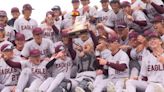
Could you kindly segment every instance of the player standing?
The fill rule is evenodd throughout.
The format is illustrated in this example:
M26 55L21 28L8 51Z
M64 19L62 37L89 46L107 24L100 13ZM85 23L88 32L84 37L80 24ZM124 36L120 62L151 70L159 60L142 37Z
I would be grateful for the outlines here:
M30 18L30 17L32 13L33 8L32 7L30 4L25 4L24 6L23 4L23 8L22 12L24 16L25 17L16 20L14 24L14 29L15 27L16 31L21 33L25 35L25 40L28 41L32 40L33 39L32 30L39 25L37 23L34 19Z

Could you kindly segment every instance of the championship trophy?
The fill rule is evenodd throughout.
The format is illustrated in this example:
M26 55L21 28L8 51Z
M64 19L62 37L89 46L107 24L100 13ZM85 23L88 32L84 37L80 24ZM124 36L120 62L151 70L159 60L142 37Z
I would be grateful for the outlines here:
M81 34L89 32L86 30L88 30L86 24L85 26L86 21L86 17L84 16L79 16L77 17L76 18L76 19L71 31L68 32L69 36L73 38L75 38L79 36Z

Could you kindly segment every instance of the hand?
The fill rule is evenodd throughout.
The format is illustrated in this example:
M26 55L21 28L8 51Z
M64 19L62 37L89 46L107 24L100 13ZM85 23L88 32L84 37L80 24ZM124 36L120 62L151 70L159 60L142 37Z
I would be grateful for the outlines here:
M164 56L161 56L157 57L157 58L160 63L164 64Z
M103 71L99 69L100 70L96 70L96 75L100 75L103 74Z
M141 44L137 46L136 51L137 53L141 52L144 48L144 46L145 45Z
M57 59L63 56L64 55L64 51L62 51L58 52L58 53L53 55L51 59L55 58L56 59Z
M107 61L106 60L101 58L97 58L100 65L106 65L107 63Z
M134 19L131 15L127 15L128 20L133 21L134 21Z
M83 49L84 53L88 53L92 51L92 46L89 44L87 44L83 46Z
M16 92L16 86L13 86L11 90L11 92Z
M96 27L102 29L104 29L104 27L103 23L98 23Z

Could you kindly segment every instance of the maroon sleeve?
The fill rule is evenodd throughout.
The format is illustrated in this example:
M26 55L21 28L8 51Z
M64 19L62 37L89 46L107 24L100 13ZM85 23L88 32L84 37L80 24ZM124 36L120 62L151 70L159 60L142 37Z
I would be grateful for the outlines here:
M122 64L112 63L107 62L107 66L111 66L109 67L116 69L114 70L123 71L126 69L127 69L127 65L126 64Z
M13 68L17 68L21 69L21 63L17 62L14 62L10 60L6 60L6 62L9 66Z
M147 24L147 22L145 21L132 21L135 23L139 25L140 26L146 26Z
M68 50L71 56L72 60L75 60L76 56L76 52L73 48L73 43L71 38L68 45Z
M54 25L52 25L52 27L55 33L58 34L59 34L59 32L58 28Z
M164 7L160 5L158 5L153 2L150 4L155 8L158 13L163 14L164 12Z
M98 44L98 39L92 31L89 31L90 34L94 44L94 50Z

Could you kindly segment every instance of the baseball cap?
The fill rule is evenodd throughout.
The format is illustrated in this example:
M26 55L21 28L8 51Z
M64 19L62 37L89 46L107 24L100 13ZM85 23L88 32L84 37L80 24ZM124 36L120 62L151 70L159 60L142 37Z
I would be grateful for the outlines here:
M119 40L119 39L117 35L110 35L108 38L108 42L111 43L120 41Z
M38 35L43 33L43 30L39 27L35 27L37 28L34 28L32 32L34 35Z
M11 13L15 12L19 12L19 9L17 7L14 7L11 9Z
M19 41L25 41L25 37L24 34L22 34L18 32L16 35L16 38L15 39Z
M81 2L78 0L72 0L72 3Z
M53 10L57 10L61 11L61 10L60 6L56 5L52 8L51 7L52 12Z
M4 25L2 24L0 24L0 31L4 31Z
M7 50L13 50L14 48L12 44L4 44L3 46L2 44L1 51L3 52Z
M23 10L34 10L30 4L24 4L23 6Z
M45 16L52 15L52 17L54 17L54 13L52 11L49 11L45 14L47 15Z
M100 1L101 3L105 2L109 2L109 0L102 0Z
M152 21L151 22L153 23L160 22L164 21L164 17L160 15L156 15Z
M69 28L65 28L67 29L63 29L61 32L61 36L64 37L68 37L69 36L68 32L72 30Z
M32 49L34 50L30 50L29 55L30 53L30 57L36 57L41 55L41 53L39 49Z
M118 0L111 0L110 3L111 4L115 4L116 3L120 4L120 1Z
M138 33L134 31L133 31L129 33L129 39L136 38L139 36L139 33Z
M2 17L6 17L7 15L6 11L2 10L0 10L0 16Z
M127 24L125 22L121 22L117 24L117 28L127 28Z
M79 11L75 10L71 12L73 13L70 15L75 16L80 16L80 15Z
M159 37L158 33L154 31L146 30L144 33L144 35L148 40L152 38L159 38Z
M127 1L123 1L121 4L122 9L123 8L127 7L131 7L131 3Z
M57 53L61 51L64 51L65 49L63 45L59 45L55 47L55 53Z

